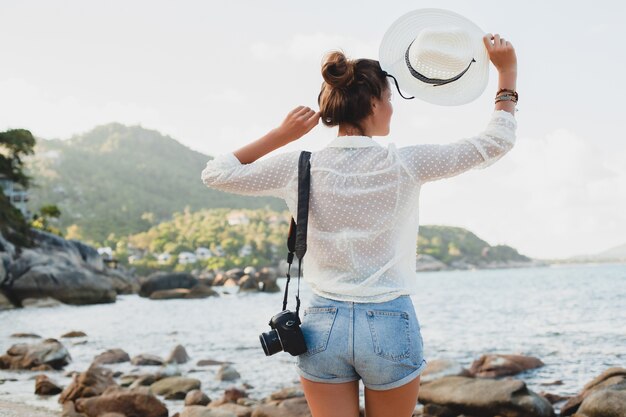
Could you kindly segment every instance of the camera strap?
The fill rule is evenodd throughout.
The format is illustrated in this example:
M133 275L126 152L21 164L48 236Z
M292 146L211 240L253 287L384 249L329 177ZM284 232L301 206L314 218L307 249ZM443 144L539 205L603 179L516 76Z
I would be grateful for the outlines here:
M307 151L302 151L299 158L298 175L298 194L297 217L297 225L292 216L287 242L288 250L288 262L287 279L284 296L283 305L283 311L286 310L288 298L288 290L291 277L290 273L293 260L295 254L298 258L298 285L296 299L296 314L299 318L300 299L299 296L302 260L306 252L307 247L306 243L309 205L310 183L310 162L311 152Z

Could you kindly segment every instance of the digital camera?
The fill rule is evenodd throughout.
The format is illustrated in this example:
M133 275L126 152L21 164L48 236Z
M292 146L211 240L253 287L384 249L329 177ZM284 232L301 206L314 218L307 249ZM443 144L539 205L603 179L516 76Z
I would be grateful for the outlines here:
M272 355L283 350L289 353L293 356L297 356L307 351L306 343L300 327L301 323L299 316L294 312L288 310L284 310L271 318L269 324L272 330L261 334L259 337L266 356Z

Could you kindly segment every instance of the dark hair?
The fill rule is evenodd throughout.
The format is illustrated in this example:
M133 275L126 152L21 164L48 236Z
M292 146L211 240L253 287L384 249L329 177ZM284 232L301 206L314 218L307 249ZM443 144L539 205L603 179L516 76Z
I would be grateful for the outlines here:
M330 127L345 123L354 124L363 134L363 130L359 123L372 112L371 97L382 98L382 94L389 86L386 76L377 60L367 59L348 60L342 51L331 51L325 55L322 64L322 75L324 80L318 100L322 123Z

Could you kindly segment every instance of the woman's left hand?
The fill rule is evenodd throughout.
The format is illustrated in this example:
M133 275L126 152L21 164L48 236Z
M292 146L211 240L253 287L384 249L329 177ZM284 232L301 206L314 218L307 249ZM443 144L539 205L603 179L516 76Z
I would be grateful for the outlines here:
M316 112L308 107L302 106L298 106L288 114L280 126L276 129L282 137L285 137L288 142L295 141L307 133L320 122L320 112Z

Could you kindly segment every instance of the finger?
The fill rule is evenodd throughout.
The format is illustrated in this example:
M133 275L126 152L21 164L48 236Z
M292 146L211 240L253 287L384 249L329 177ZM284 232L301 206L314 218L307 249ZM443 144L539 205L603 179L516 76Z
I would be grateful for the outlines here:
M495 47L499 47L500 45L500 35L498 34L494 34L494 45Z
M293 109L288 113L288 117L293 116L299 112L304 106L299 106Z
M296 114L296 116L300 117L307 114L311 109L310 108L306 106L302 106L302 107Z
M313 111L313 112L309 117L307 121L315 124L319 121L321 114L322 113L318 111L318 112Z
M491 42L491 40L493 36L491 33L488 33L483 36L483 41L485 45L485 47L490 51L493 45Z

